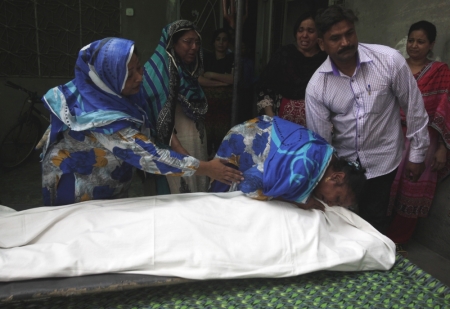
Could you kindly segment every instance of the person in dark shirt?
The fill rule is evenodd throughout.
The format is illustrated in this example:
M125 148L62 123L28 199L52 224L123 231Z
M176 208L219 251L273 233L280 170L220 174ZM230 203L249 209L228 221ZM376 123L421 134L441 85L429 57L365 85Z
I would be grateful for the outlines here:
M272 55L268 64L262 73L259 81L257 85L257 108L265 114L271 116L278 116L282 118L301 125L306 126L305 105L305 94L306 88L311 77L319 66L324 62L327 57L326 53L321 51L317 42L318 37L313 14L307 11L297 19L293 29L293 34L295 42L282 47Z
M234 58L234 54L229 52L228 49L230 42L230 36L226 29L221 28L214 31L212 38L212 45L215 51L211 52L204 52L204 73L199 78L200 85L205 87L224 86L232 85L234 81L233 76Z
M208 103L208 111L205 118L205 124L207 135L208 156L213 157L218 146L228 131L231 127L231 111L233 95L233 86L234 81L233 72L234 54L229 52L230 35L226 29L221 28L214 31L212 39L213 52L204 52L204 73L198 79L206 96Z

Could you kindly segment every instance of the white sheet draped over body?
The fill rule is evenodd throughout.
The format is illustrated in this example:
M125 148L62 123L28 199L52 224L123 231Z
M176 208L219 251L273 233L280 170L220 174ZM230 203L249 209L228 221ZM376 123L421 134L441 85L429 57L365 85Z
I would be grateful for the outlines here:
M395 245L357 215L341 207L327 207L325 213L318 210L302 210L288 203L277 201L262 202L248 198L240 192L211 194L199 193L85 202L66 206L38 208L17 212L0 205L0 281L8 281L47 277L75 276L113 272L182 277L195 279L266 277L287 277L322 270L354 271L363 270L389 270L395 262Z

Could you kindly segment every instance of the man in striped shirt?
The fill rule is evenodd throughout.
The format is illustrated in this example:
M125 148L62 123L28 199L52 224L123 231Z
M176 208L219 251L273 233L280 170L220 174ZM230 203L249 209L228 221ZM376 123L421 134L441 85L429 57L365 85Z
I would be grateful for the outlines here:
M427 130L428 119L420 92L405 60L399 52L387 46L359 43L354 24L358 20L351 10L336 6L331 6L316 17L316 27L319 33L319 46L330 55L311 78L306 91L306 116L308 128L318 133L334 146L340 156L348 160L358 161L366 170L366 175L368 179L364 194L359 204L359 215L384 234L389 224L387 213L390 189L402 157L403 143L400 115L400 107L407 116L407 137L412 141L406 171L409 181L417 181L424 169L424 157L430 142Z

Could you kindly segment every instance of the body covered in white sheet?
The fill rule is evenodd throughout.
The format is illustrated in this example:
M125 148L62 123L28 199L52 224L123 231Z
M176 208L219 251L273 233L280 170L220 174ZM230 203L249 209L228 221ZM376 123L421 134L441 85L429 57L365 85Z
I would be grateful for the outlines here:
M42 207L19 212L0 205L0 281L8 281L47 277L75 276L113 272L171 276L194 279L268 277L287 277L322 270L352 271L367 270L389 270L395 262L395 245L357 215L341 207L326 207L325 211L300 209L289 203L278 201L263 202L248 198L241 192L215 194L197 193L102 201L98 200L57 207Z

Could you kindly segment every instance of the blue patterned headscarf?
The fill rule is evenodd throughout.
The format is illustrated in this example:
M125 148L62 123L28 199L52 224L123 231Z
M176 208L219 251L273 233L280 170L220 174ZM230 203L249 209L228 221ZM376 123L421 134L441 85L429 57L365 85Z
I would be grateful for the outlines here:
M163 28L161 37L158 45L154 53L144 66L144 79L143 83L145 95L151 110L151 123L156 123L156 136L159 140L168 145L174 128L175 110L177 102L181 103L185 115L195 122L201 138L203 140L204 124L204 117L207 111L207 103L205 95L198 82L198 77L203 71L203 60L202 49L198 52L196 61L193 64L187 65L183 63L175 52L172 39L174 34L181 31L197 30L192 22L185 20L180 20L170 24Z
M263 193L268 196L272 196L281 197L287 200L305 203L307 199L323 175L331 159L333 152L333 147L328 144L322 137L304 127L278 117L274 117L272 126L270 148L269 154L264 163L263 186Z
M105 39L93 42L80 50L75 67L75 78L66 84L50 89L45 95L43 99L46 106L51 112L51 130L49 142L55 141L57 133L69 129L76 131L90 130L107 134L111 134L130 125L138 127L149 127L148 115L149 111L144 99L142 89L139 93L126 97L121 94L128 76L128 64L134 51L134 41L118 38L105 38Z

